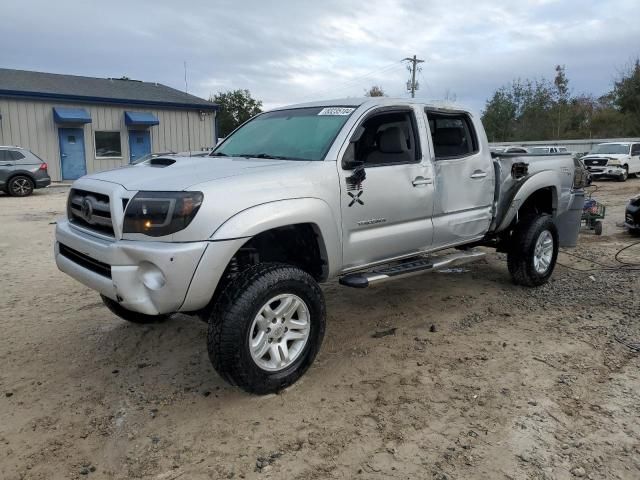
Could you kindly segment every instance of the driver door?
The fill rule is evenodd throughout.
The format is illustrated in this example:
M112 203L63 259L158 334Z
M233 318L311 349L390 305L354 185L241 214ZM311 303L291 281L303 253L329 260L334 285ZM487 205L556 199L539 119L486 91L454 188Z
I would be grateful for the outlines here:
M416 115L412 106L381 109L365 115L356 130L360 133L358 140L350 142L344 156L363 162L366 178L359 183L352 182L353 169L344 169L338 161L340 182L343 241L343 270L355 269L362 266L412 254L431 247L433 233L431 217L433 208L433 195L434 189L432 168L427 156L422 153L428 149L427 142L422 145L420 131L426 131L421 115Z

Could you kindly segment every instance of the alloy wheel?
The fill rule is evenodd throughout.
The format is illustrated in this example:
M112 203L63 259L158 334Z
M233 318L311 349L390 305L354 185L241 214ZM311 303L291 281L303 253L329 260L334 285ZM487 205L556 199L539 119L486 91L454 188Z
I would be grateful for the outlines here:
M309 338L310 330L310 317L308 307L300 297L292 294L282 294L274 297L264 304L252 323L248 340L251 356L254 361L260 368L271 372L283 370L292 364L302 352Z

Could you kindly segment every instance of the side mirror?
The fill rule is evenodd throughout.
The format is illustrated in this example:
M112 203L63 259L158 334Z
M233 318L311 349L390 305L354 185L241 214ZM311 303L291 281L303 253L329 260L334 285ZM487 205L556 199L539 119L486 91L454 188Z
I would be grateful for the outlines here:
M364 162L355 158L355 142L351 142L348 147L342 159L342 168L345 170L351 170L351 175L346 178L348 185L355 188L359 188L361 183L365 180L366 174Z
M360 160L356 160L355 155L355 143L350 143L345 152L342 159L341 163L343 170L353 170L359 167L364 167L364 162Z
M350 139L350 143L346 150L341 163L343 170L354 170L359 167L364 168L364 162L361 160L355 158L355 145L361 138L365 130L363 126L358 126L356 130Z
M361 184L366 178L366 173L364 165L361 161L359 166L354 167L351 176L345 178L347 182L351 187L359 188Z

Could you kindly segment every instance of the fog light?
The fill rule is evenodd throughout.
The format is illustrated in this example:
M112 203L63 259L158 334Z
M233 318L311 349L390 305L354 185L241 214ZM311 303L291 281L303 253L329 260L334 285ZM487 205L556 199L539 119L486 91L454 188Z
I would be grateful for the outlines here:
M139 275L144 285L148 288L152 290L158 290L163 287L166 283L166 279L163 273L158 267L151 263L147 262L142 262L139 267Z

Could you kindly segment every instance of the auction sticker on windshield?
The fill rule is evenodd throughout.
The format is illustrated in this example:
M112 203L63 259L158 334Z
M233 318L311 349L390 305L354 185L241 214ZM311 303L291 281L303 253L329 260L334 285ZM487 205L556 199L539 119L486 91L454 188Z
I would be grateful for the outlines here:
M323 109L316 115L325 115L342 116L346 116L351 114L356 108L338 107L328 107Z

